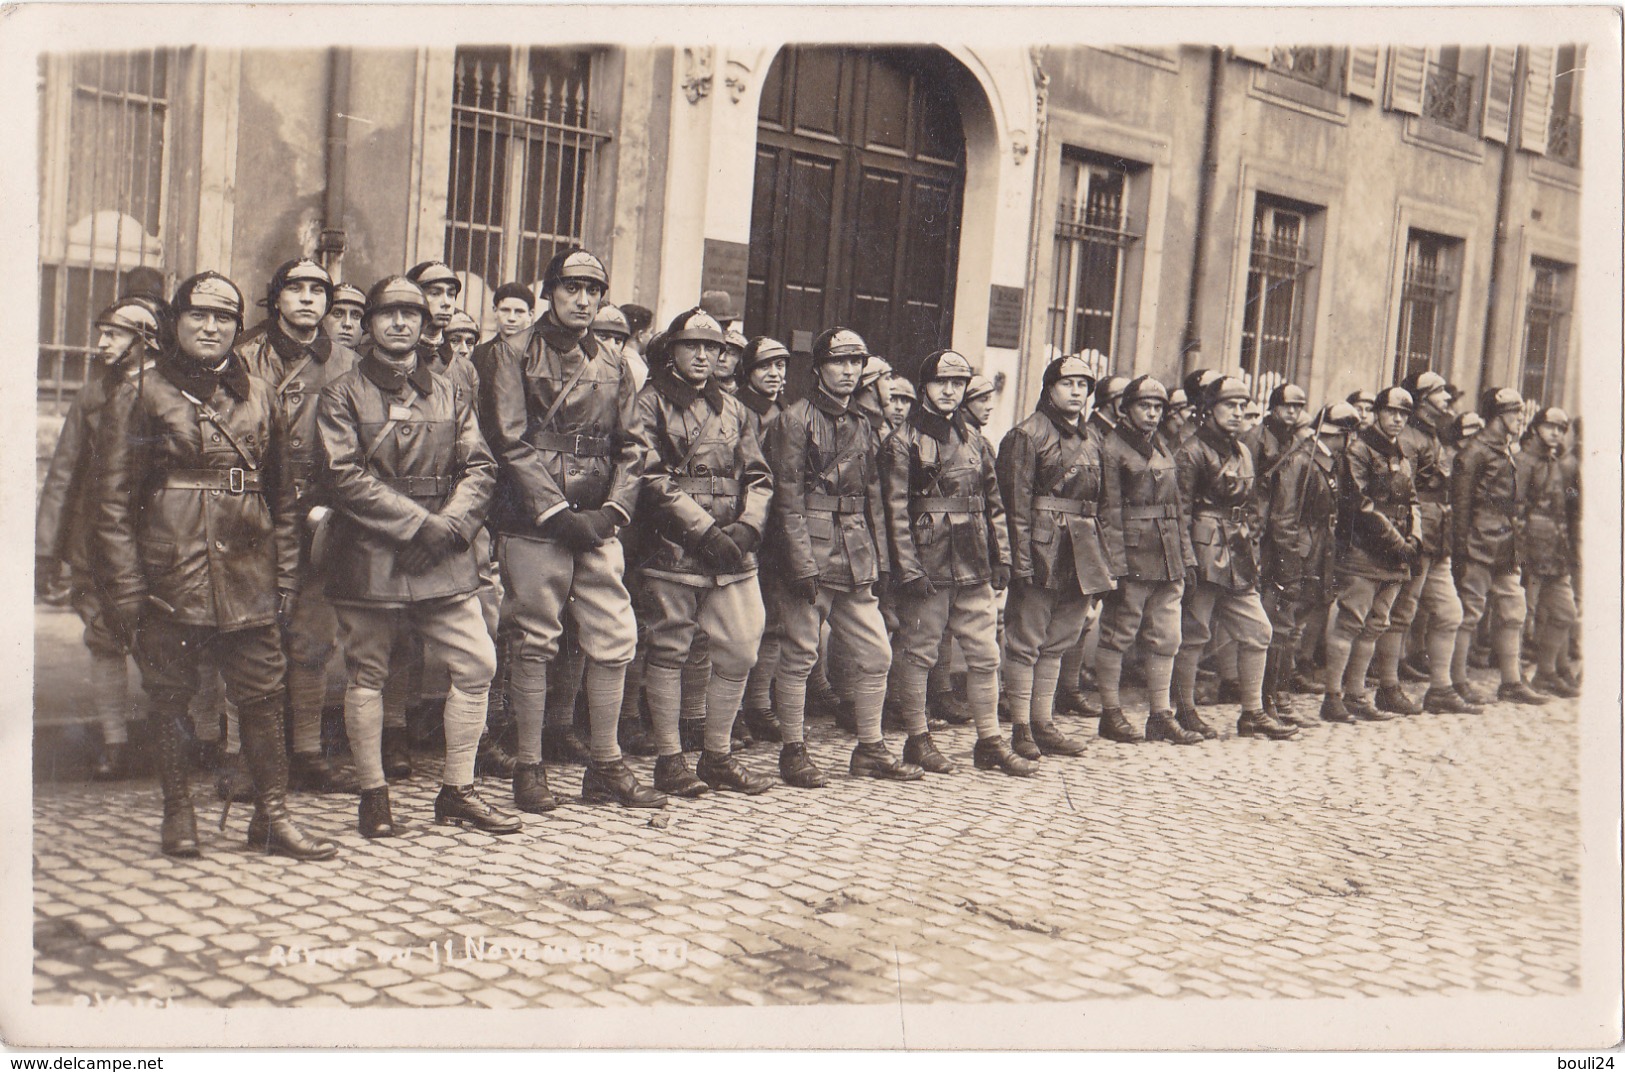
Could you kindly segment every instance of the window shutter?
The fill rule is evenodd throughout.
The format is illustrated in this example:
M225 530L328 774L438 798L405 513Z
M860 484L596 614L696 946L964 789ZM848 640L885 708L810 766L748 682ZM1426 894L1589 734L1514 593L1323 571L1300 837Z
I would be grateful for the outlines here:
M1378 92L1381 49L1376 46L1356 46L1348 49L1347 90L1349 96L1371 101L1377 100Z
M1416 115L1421 114L1425 79L1427 53L1425 48L1397 46L1392 48L1389 62L1388 108L1393 111Z
M1508 140L1515 71L1515 47L1500 46L1489 48L1486 63L1486 89L1484 102L1483 137L1503 144Z
M1526 91L1523 104L1520 148L1544 155L1547 149L1548 133L1555 67L1555 47L1529 47Z
M1233 47L1230 52L1234 58L1258 65L1268 67L1271 61L1271 51L1270 47L1254 48Z

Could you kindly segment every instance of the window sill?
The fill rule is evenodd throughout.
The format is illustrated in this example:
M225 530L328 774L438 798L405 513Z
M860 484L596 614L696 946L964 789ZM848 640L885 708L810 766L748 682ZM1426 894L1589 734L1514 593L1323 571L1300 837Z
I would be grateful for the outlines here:
M1482 141L1474 135L1453 129L1415 115L1406 117L1403 129L1403 139L1406 143L1425 147L1469 162L1478 163L1484 160L1485 155Z
M1543 184L1577 192L1581 189L1581 171L1579 167L1569 165L1545 156L1531 154L1529 170L1532 179Z
M1249 95L1278 106L1343 125L1348 124L1349 112L1348 98L1331 90L1262 68L1255 70Z

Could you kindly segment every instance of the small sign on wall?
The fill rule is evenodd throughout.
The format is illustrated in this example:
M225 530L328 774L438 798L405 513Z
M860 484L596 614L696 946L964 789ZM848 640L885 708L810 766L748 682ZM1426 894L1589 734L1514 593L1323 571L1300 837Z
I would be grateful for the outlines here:
M707 238L704 243L701 286L702 291L720 290L729 293L735 310L742 310L745 303L749 249L747 244Z
M1019 347L1023 309L1024 292L1022 288L996 285L991 286L986 345L990 347L1013 349Z

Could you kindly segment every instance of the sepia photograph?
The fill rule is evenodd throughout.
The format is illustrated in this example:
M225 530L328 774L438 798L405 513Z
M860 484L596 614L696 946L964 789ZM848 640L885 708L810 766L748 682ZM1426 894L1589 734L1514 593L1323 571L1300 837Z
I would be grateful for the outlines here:
M14 144L0 228L19 302L4 326L9 362L6 582L29 606L7 633L0 1040L23 1047L449 1046L755 1049L1604 1049L1620 1044L1620 12L1609 8L1277 9L329 7L16 4L0 14L0 100Z

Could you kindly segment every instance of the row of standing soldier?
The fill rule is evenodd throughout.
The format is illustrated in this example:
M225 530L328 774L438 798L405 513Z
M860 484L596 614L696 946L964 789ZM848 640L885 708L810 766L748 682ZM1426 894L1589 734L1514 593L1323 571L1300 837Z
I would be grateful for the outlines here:
M594 255L574 248L548 265L537 323L477 345L474 321L454 309L460 281L437 261L347 295L312 261L283 264L267 287L265 330L243 339L243 298L231 280L207 271L182 283L170 304L126 298L98 318L108 365L71 411L40 513L40 572L68 560L100 690L134 652L151 705L164 796L163 851L184 857L200 851L184 758L185 723L203 652L211 652L237 711L254 804L249 844L300 858L329 858L337 845L301 831L288 816L284 711L291 713L294 770L301 785L350 788L321 754L321 706L335 640L346 661L345 713L363 836L393 836L387 693L417 642L429 644L451 674L437 821L510 834L521 821L477 792L475 765L510 776L516 809L536 814L556 808L542 754L550 685L567 627L579 647L590 740L581 799L648 808L715 789L762 793L774 782L745 768L732 746L742 707L751 732L781 744L779 777L793 787L827 784L804 745L808 685L823 662L841 667L853 774L903 781L954 769L932 738L930 683L956 642L967 666L963 715L976 725L975 767L1031 776L1042 757L1083 751L1053 720L1057 698L1075 696L1086 623L1098 620L1094 666L1102 738L1194 744L1217 735L1196 706L1197 668L1213 636L1235 648L1242 735L1285 741L1318 721L1379 720L1408 712L1480 712L1464 663L1476 627L1491 604L1502 701L1542 703L1520 668L1525 592L1544 620L1535 686L1573 696L1565 631L1573 626L1579 484L1560 410L1541 411L1531 446L1514 455L1524 403L1509 389L1485 391L1482 428L1450 466L1448 384L1431 372L1377 394L1368 426L1343 402L1303 423L1304 393L1282 386L1263 425L1242 435L1247 388L1232 377L1196 372L1174 396L1153 377L1095 379L1095 365L1067 356L1045 366L1039 406L993 449L980 431L991 386L951 349L923 359L913 411L889 430L865 341L840 327L814 341L812 394L780 408L789 351L771 338L737 345L737 379L716 376L731 340L705 309L685 311L658 340L641 390L615 317L599 318L609 275ZM652 725L653 788L643 785L622 758L627 671L636 659ZM1306 624L1326 613L1324 696L1317 715L1294 710L1290 694ZM1423 607L1430 687L1418 706L1398 686L1405 630ZM338 297L361 306L359 353L319 329ZM1144 730L1124 715L1120 682L1131 652L1147 686ZM685 674L703 665L704 729L692 739L683 724ZM486 734L488 706L510 719L517 756ZM884 742L888 712L907 734L900 758ZM1365 679L1374 656L1380 684L1373 703ZM1011 738L999 729L1000 675ZM1000 643L997 594L1009 588Z

